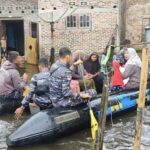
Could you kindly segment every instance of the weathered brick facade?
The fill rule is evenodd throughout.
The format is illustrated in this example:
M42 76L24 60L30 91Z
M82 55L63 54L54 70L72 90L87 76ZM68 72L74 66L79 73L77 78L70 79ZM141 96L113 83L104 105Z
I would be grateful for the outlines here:
M5 23L7 21L19 21L19 20L23 21L24 31L24 43L25 41L24 47L25 53L26 55L26 39L30 34L30 23L31 21L35 21L38 19L36 18L35 18L34 14L37 14L38 10L38 4L37 0L4 0L0 0L0 39L1 37L1 36L6 34L6 30Z
M123 13L125 14L124 19L126 19L126 26L124 27L125 33L125 37L131 40L132 43L136 43L138 44L145 41L145 33L144 28L148 25L150 25L150 1L148 0L124 0L122 1L126 1L126 5L123 6L126 8ZM138 45L134 47L138 47L137 48L143 47L143 44L142 46L138 46Z
M38 11L40 14L48 10L52 10L56 9L53 18L57 18L56 12L60 12L61 9L63 11L71 7L75 7L69 5L69 2L75 2L76 11L72 12L71 15L76 16L77 22L77 27L69 28L66 27L66 17L63 18L59 17L60 19L54 23L54 30L55 28L54 35L53 45L56 50L56 55L59 48L63 46L67 46L73 51L78 50L82 50L88 53L94 51L101 52L106 46L113 32L117 22L117 9L112 7L117 4L117 0L104 0L106 1L92 0L52 0L0 0L0 37L5 31L5 27L3 24L3 20L23 20L24 24L24 38L26 43L26 38L30 35L30 22L34 22L38 23L39 32L38 36L39 42L39 51L40 56L49 56L50 52L50 49L52 45L51 35L50 24L45 22L38 17ZM88 28L80 27L80 15L88 15L90 19L89 20L90 24ZM87 3L83 5L82 2L86 2ZM25 43L25 49L26 45ZM26 50L25 53L26 55Z
M102 52L106 46L109 40L116 25L117 21L117 12L115 8L112 7L116 4L116 0L106 0L102 3L97 0L87 0L88 4L88 6L83 6L81 9L81 4L82 0L76 0L77 10L71 15L75 15L77 18L77 27L73 28L67 28L66 25L66 18L61 19L57 22L54 25L55 32L54 33L54 44L53 44L57 51L60 47L65 46L69 47L72 51L78 50L82 50L86 52L87 53L89 53L93 51ZM41 38L40 42L41 48L41 55L48 54L49 54L51 45L50 30L50 24L46 23L45 23L41 21L40 23L41 29ZM47 10L51 10L56 9L55 11L63 8L66 9L70 7L67 3L68 3L68 0L54 0L56 1L50 0L44 3L44 0L39 0L39 11L41 14L43 9L44 10L43 12ZM82 15L89 15L90 17L90 27L88 28L80 28L79 25L79 17ZM91 9L91 6L94 6L94 9ZM54 13L55 16L55 12Z

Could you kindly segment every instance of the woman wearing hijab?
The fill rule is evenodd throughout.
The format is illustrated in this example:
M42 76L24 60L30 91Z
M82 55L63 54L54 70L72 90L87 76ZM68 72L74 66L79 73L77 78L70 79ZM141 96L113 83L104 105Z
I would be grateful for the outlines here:
M111 90L114 91L123 90L124 88L127 89L134 89L139 88L140 82L141 63L141 59L140 58L136 52L137 51L133 48L127 48L129 49L125 50L125 54L124 55L127 62L126 63L124 67L124 72L123 70L121 74L120 65L120 61L118 60L113 62L113 65L114 73L112 77L112 86ZM124 81L125 81L126 78L128 80L126 84Z
M125 52L125 58L127 61L125 65L125 70L122 75L124 79L130 78L129 79L126 85L125 84L126 89L140 88L139 87L140 83L140 79L141 65L141 60L136 51L134 48L128 48Z
M91 79L92 79L94 80L97 92L100 93L102 92L103 83L103 79L100 75L100 70L99 57L97 53L95 52L94 51L86 61L84 61L84 67L87 72L87 73L91 75Z
M73 53L72 58L72 66L70 68L72 71L72 80L78 80L79 82L81 92L82 91L86 90L85 89L83 81L82 76L81 68L83 68L84 76L86 83L87 90L88 89L95 89L95 85L93 79L92 79L90 74L87 73L83 66L83 62L86 60L87 56L86 54L81 51L77 51ZM79 66L80 64L81 66L81 67Z

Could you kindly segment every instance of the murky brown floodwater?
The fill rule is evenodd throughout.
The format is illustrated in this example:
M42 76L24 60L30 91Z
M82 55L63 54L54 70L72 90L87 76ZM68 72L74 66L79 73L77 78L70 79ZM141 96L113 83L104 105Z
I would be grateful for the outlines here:
M133 111L121 116L116 118L113 118L112 121L108 121L107 123L105 136L105 140L106 146L108 150L132 150L133 144L132 146L135 125L136 111ZM66 137L60 139L55 142L51 143L50 142L39 145L38 144L26 147L14 148L16 149L9 148L9 150L90 150L92 149L92 145L90 133L90 129L86 129L70 136ZM14 116L15 115L7 115L0 117L0 150L6 150L7 146L5 140L6 135L13 131L29 117L28 115L24 115L21 121L17 122L15 121ZM150 107L147 107L145 113L142 141L141 150L150 150ZM26 67L26 71L29 75L31 77L33 73L37 73L37 67L35 66L27 65Z

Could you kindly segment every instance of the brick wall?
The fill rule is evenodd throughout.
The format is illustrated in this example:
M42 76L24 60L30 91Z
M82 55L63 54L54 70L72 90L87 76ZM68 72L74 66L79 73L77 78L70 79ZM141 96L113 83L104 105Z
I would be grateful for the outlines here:
M30 22L33 21L37 21L38 4L38 1L36 0L0 0L0 22L2 22L2 20L23 20L24 22L24 35L25 43L26 43L26 39L27 37L30 33ZM5 32L5 27L0 25L0 33ZM25 50L26 48L26 44L25 45ZM26 50L25 53L26 55Z
M59 48L63 46L69 47L72 51L79 50L84 50L87 54L93 51L102 52L106 46L116 25L116 21L117 15L116 10L112 7L117 4L116 0L107 0L103 1L95 0L87 0L87 6L84 6L84 8L81 8L81 4L82 0L74 0L79 8L72 14L77 16L78 24L79 26L79 19L80 15L85 14L90 15L90 22L91 26L88 28L82 28L78 27L73 29L66 29L66 17L65 17L54 24L54 30L55 28L53 45L56 49L56 55ZM20 0L0 0L0 20L7 20L12 19L10 20L20 19L24 20L25 42L27 37L30 33L30 23L31 21L39 23L39 41L40 55L41 57L50 55L50 49L52 45L52 42L50 28L50 24L44 21L38 17L37 12L41 13L43 11L50 11L56 8L56 12L60 12L60 10L65 11L63 10L70 7L67 0ZM92 5L94 9L90 9ZM54 15L54 19L55 17L58 15ZM1 31L1 26L0 29Z
M9 16L16 17L24 17L26 13L26 15L32 14L31 13L31 11L37 12L37 8L38 10L37 6L38 6L37 0L0 0L0 17L11 17ZM24 12L24 13L22 12L23 10Z
M116 4L116 0L106 0L103 2L98 1L100 0L87 0L88 4L88 6L84 6L84 8L79 8L71 15L75 15L78 19L82 14L88 14L91 18L91 24L90 28L82 28L82 29L79 27L67 29L66 26L66 18L62 19L55 23L54 28L55 29L54 36L54 42L53 44L56 49L56 55L59 49L59 48L65 46L69 47L72 51L78 50L82 50L86 52L86 53L90 53L93 51L102 52L106 46L109 40L116 25L116 21L117 15L116 10L112 7ZM40 54L41 56L50 54L50 49L52 44L51 42L51 38L50 25L51 24L40 21ZM63 0L54 0L56 1L50 0L47 1L43 0L39 0L39 13L40 13L44 12L49 9L50 10L57 9L54 11L59 11L61 9L65 9L69 7L68 2L69 1ZM77 0L75 5L80 5L81 0ZM94 9L90 9L91 6L94 6ZM101 9L96 7L102 7ZM54 13L54 18L55 16L55 12ZM46 14L49 15L51 14Z
M150 1L148 0L126 0L126 30L126 38L128 38L130 39L132 43L142 43L140 42L144 41L145 34L144 33L144 28L149 24L149 20L147 19L142 19L145 18L150 18ZM143 47L143 45L141 46L135 46L138 48Z

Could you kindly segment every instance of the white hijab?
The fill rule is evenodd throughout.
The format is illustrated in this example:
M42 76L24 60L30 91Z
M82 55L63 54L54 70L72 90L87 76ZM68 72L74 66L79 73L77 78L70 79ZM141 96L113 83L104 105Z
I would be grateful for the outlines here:
M128 48L127 50L129 54L129 58L125 65L125 67L128 65L135 65L141 68L141 60L136 51L134 48Z

